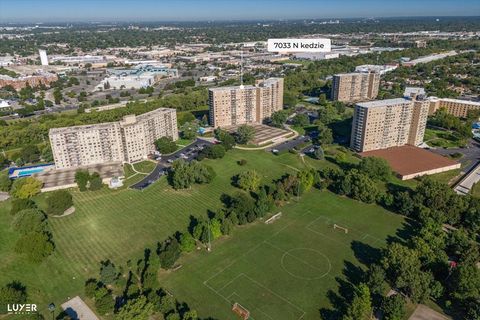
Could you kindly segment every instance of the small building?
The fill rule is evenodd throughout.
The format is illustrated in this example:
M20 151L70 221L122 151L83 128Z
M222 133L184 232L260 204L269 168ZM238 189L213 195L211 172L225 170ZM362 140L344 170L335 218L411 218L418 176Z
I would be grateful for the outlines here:
M430 175L460 168L461 164L453 160L423 149L409 145L402 146L359 153L360 157L376 157L384 159L387 161L392 169L398 176L402 180L407 180L426 175Z

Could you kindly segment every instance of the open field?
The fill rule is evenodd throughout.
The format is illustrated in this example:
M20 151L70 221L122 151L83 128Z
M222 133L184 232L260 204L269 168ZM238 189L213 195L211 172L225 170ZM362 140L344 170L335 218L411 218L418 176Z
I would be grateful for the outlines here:
M326 192L320 192L315 190L303 196L299 204L295 201L280 209L283 213L282 217L271 224L259 222L253 225L236 229L234 235L214 243L212 252L200 251L181 258L182 268L174 272L165 272L160 274L160 283L175 295L181 297L192 307L199 311L201 317L211 316L220 319L233 319L234 315L231 310L231 305L237 302L249 310L253 320L280 320L317 319L322 315L326 320L335 316L332 305L333 299L340 299L338 287L354 280L365 266L361 263L373 259L389 237L394 237L405 223L403 217L391 213L375 205L368 205ZM335 224L348 228L348 234L340 229L333 229Z
M127 260L141 256L146 247L154 248L157 242L163 240L177 230L186 230L191 216L207 215L207 209L217 209L221 206L220 197L223 193L233 192L235 188L230 184L230 177L244 170L255 169L263 175L266 181L279 177L286 172L292 172L308 165L322 165L317 161L306 158L306 165L300 160L298 155L288 154L276 157L263 151L244 151L232 150L221 160L204 160L215 169L217 176L211 184L196 186L189 190L175 191L169 186L164 178L143 191L132 190L127 188L116 190L105 189L95 192L84 192L72 191L76 213L65 218L49 218L56 247L55 253L39 265L33 265L14 252L13 248L19 235L10 228L12 218L9 214L10 202L0 203L0 254L2 261L0 268L0 285L16 279L27 286L30 298L44 310L49 302L53 302L58 305L78 294L83 295L83 284L87 278L98 275L100 261L110 259L117 264L125 264ZM239 159L246 159L248 163L244 166L236 165ZM137 174L126 182L141 176ZM132 168L127 168L129 174Z

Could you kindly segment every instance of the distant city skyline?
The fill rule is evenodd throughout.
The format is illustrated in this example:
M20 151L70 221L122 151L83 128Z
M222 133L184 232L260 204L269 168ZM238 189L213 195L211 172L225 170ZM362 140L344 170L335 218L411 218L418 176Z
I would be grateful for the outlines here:
M410 0L396 1L374 0L345 0L339 1L307 0L175 0L75 0L0 0L0 23L19 22L19 23L52 22L131 21L193 21L226 20L293 19L380 17L435 16L470 16L480 15L480 1L476 0Z

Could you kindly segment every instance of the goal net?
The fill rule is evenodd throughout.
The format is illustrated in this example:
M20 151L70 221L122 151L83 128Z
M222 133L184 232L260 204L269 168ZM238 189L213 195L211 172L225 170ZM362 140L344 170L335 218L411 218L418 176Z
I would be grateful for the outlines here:
M233 312L238 315L241 319L245 320L249 319L250 315L249 311L238 303L234 303L232 309Z

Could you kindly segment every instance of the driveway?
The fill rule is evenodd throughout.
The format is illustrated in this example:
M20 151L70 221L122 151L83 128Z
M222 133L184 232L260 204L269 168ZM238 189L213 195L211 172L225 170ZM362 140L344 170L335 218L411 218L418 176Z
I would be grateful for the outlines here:
M463 157L457 160L463 165L462 171L467 172L471 170L480 160L480 143L472 139L470 139L467 144L466 148L446 148L448 149L440 148L432 148L429 150L437 154L447 156L455 153L459 153L463 154Z
M205 147L205 146L213 144L211 141L205 140L201 138L197 138L194 142L171 154L161 157L161 159L157 161L157 165L153 171L143 179L130 187L131 188L139 190L142 190L150 185L156 181L161 177L166 174L171 166L173 161L183 158L185 161L189 162L197 158L199 151Z

